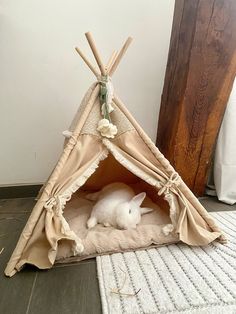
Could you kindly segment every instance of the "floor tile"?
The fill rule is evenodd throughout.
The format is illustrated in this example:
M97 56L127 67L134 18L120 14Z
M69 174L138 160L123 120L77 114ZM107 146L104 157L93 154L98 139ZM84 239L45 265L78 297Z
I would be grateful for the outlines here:
M64 262L59 262L54 265L55 268L62 267L69 267L74 265L78 265L88 263L95 263L93 262L97 259L95 258L91 258L89 259L85 259L81 261L75 261L69 262L71 261L66 262L62 263Z
M12 214L11 213L7 214L1 214L0 212L0 250L4 249L3 250L0 256L0 274L3 272L10 257L16 245L20 235L25 225L27 220L30 213Z
M20 198L18 199L8 199L0 200L0 213L10 213L8 212L14 213L18 213L31 212L36 202L34 198Z
M215 197L202 197L204 198L200 198L199 200L204 207L210 212L215 211L229 211L236 210L236 204L234 205L229 205L222 202L219 202L217 198Z
M35 270L30 270L29 268L22 272L17 274L11 278L5 277L1 271L0 278L0 313L9 314L25 314L27 311L30 296L34 282L36 274Z
M12 236L12 235L16 234L20 235L21 231L24 227L28 218L30 213L21 213L17 214L7 213L2 214L0 211L0 243L5 239Z
M5 277L4 270L9 259L13 251L18 240L20 234L25 224L28 217L29 213L25 213L17 214L7 213L9 214L0 214L0 252L3 247L3 251L0 255L0 313L13 314L25 314L27 310L30 295L36 274L35 270L28 268L24 271L10 278Z
M50 314L98 314L102 313L99 292L96 270L96 264L95 260L93 262L70 266L71 267L60 267L45 271L39 271L38 274L31 300L28 314L41 314L45 313Z

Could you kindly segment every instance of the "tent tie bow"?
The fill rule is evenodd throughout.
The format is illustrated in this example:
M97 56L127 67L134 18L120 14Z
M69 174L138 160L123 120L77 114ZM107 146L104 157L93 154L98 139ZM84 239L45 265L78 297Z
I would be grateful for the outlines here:
M62 207L61 200L59 196L53 196L51 197L45 202L44 207L46 210L52 213L54 212L58 215L60 214Z
M168 194L170 190L173 186L174 185L178 185L180 181L180 177L178 173L177 172L173 172L169 178L165 183L160 182L161 186L162 186L158 192L158 194L160 197L163 193Z

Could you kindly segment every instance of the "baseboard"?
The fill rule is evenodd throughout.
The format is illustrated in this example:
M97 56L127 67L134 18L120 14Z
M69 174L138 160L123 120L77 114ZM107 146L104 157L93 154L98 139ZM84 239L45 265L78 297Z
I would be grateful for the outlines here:
M32 185L14 185L4 186L0 186L0 199L23 198L32 197L36 197L39 191L42 186L42 184L34 184Z

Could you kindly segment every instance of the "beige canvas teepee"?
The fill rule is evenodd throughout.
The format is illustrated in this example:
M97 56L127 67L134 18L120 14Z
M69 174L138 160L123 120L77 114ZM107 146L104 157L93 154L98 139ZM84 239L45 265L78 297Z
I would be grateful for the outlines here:
M96 76L97 80L87 92L69 129L61 157L44 187L5 270L6 276L12 276L26 264L32 264L42 269L51 268L55 262L61 262L71 260L79 260L106 253L127 251L181 241L191 245L205 245L216 239L225 243L225 238L211 217L188 188L177 173L131 115L117 96L112 94L112 87L110 79L131 41L129 37L119 54L113 54L107 66L103 65L91 34L87 32L86 36L98 65L100 72L91 64L80 50L76 48L82 58ZM86 229L86 223L92 208L91 202L85 199L86 193L99 190L110 182L123 182L132 186L135 191L146 191L148 196L145 201L155 208L153 212L143 216L142 221L136 229L124 230L98 225L91 229Z

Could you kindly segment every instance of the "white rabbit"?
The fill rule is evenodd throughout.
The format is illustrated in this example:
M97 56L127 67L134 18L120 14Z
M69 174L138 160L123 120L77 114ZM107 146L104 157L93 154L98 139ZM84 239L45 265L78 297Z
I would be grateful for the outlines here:
M85 197L90 200L97 201L93 207L90 217L87 222L87 226L89 229L100 223L107 227L111 226L116 227L120 229L127 229L136 228L136 226L141 220L141 215L152 211L154 209L148 208L141 208L140 206L146 196L145 191L135 196L135 194L131 187L123 183L111 183L103 188L101 191L94 193L89 194Z

